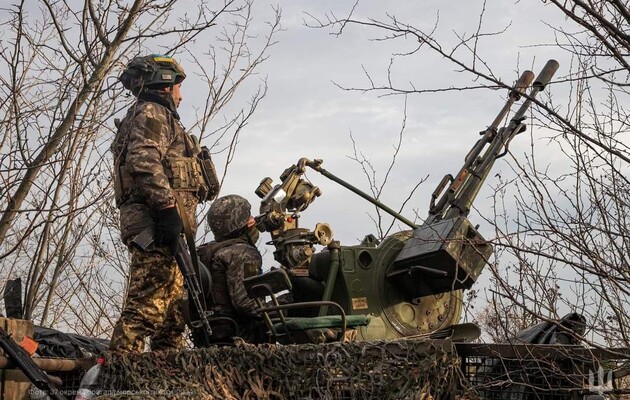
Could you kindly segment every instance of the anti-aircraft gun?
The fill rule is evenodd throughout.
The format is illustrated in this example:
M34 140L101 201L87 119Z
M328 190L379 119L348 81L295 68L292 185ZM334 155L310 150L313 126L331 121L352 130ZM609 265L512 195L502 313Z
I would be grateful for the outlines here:
M371 315L370 325L359 328L358 339L386 339L428 333L457 324L461 316L464 289L470 289L480 274L492 253L492 247L481 235L467 217L474 200L495 162L506 154L511 140L526 129L525 115L536 95L546 87L558 67L556 60L549 60L535 80L532 71L525 71L509 93L508 100L490 126L480 133L481 137L466 156L464 164L456 176L446 175L432 194L428 218L419 226L377 200L322 168L322 160L301 159L282 173L279 183L274 186L271 178L264 178L255 192L262 199L258 224L259 230L270 232L275 249L274 258L291 272L295 301L335 301L349 314ZM299 216L321 193L320 189L301 177L309 167L357 194L412 228L389 236L380 243L370 234L357 246L343 246L333 240L332 228L327 224L318 224L313 231L298 226ZM513 104L524 96L525 101L505 126L500 127L508 115ZM325 250L315 254L314 244L326 246ZM327 314L327 308L321 307L319 315ZM533 80L531 90L525 94Z

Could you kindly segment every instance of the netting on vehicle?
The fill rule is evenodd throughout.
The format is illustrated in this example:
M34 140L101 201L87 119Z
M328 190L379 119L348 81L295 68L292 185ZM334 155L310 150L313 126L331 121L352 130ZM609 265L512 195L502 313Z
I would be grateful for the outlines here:
M315 345L254 345L241 344L234 347L215 347L178 352L150 353L139 355L109 355L102 378L104 393L98 399L231 399L428 399L448 398L460 380L459 360L450 341L435 341L419 339L400 339L398 340L323 344Z

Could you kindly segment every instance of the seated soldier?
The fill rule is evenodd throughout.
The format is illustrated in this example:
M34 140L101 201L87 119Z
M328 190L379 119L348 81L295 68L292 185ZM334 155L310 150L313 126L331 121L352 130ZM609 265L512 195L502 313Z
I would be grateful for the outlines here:
M255 314L256 302L247 295L243 282L245 278L262 274L262 257L255 245L259 237L254 218L251 214L251 204L244 198L237 195L228 195L214 200L208 213L208 222L215 240L199 247L198 252L200 259L210 272L212 277L212 292L214 299L214 315L218 317L229 317L238 324L238 336L250 343L264 343L264 329L260 319ZM213 329L212 343L230 343L232 338L236 334L233 324L219 321L211 324Z

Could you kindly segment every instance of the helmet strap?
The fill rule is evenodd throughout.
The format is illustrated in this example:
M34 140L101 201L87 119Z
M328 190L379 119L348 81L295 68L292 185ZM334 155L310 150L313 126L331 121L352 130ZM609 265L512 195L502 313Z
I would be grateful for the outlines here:
M244 233L247 237L247 239L250 244L251 245L255 247L257 242L259 238L260 233L259 232L255 225L253 226L246 229L248 230Z

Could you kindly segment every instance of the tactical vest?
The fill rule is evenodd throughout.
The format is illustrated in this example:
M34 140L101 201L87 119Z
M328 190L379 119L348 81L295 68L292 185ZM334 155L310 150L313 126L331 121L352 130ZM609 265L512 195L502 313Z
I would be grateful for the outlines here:
M226 270L213 270L213 259L217 252L222 249L238 243L247 243L244 239L236 238L217 242L212 242L203 245L198 248L197 253L204 264L207 268L212 278L212 291L214 302L213 311L220 315L233 314L231 304L232 304L227 283Z
M220 185L216 170L208 148L200 145L199 140L193 135L186 134L182 127L184 134L182 138L186 148L186 156L176 157L167 157L162 160L162 164L172 190L176 192L193 192L201 203L215 198L219 191ZM126 149L128 138L120 138L122 126L121 120L116 119L115 124L118 130L115 140L123 140L121 151L115 161L114 186L115 201L118 208L131 199L134 182L133 178L128 171L125 164L126 158ZM173 132L177 131L175 118L171 118ZM129 114L126 118L135 117ZM136 200L143 203L142 199Z

